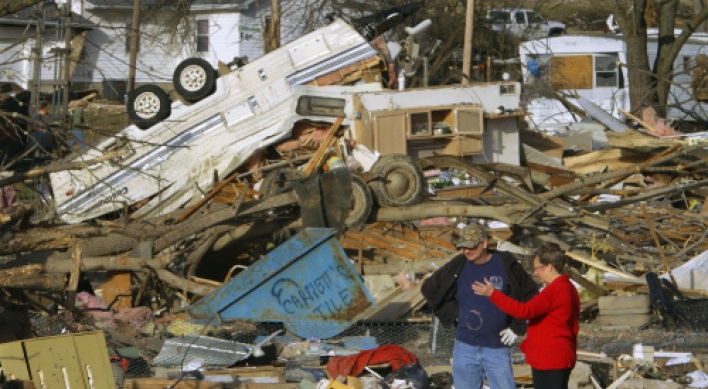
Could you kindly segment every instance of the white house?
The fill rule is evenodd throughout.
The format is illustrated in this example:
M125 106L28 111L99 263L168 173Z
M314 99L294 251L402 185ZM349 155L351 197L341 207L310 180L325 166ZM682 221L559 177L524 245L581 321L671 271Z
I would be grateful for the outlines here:
M38 22L41 16L43 32L41 45L41 67L40 72L42 80L53 80L58 76L56 60L60 54L55 48L63 48L64 44L63 33L65 29L61 28L60 20L63 10L54 3L47 2L44 8L37 6L28 7L16 13L0 17L0 84L12 85L16 88L29 89L33 78L33 48L38 46L36 38ZM76 42L72 45L79 47L82 43L82 39L93 26L91 22L81 17L76 12L80 10L80 4L72 4L73 15L72 20L75 25L72 38Z
M191 3L187 18L174 29L169 28L175 13L173 6L154 10L154 1L141 1L141 17L136 70L136 84L153 83L168 85L172 82L173 72L180 62L189 57L198 57L206 60L216 68L218 61L229 63L237 57L244 57L251 61L263 55L264 49L262 33L267 22L270 8L270 0L196 0ZM99 26L88 34L85 59L82 65L90 71L85 79L74 80L96 85L105 80L126 80L129 74L130 34L133 15L133 0L85 0L85 16ZM286 43L303 34L292 12L288 12L289 19L283 18L281 32L282 42ZM288 7L288 1L282 7Z
M526 97L527 109L531 114L527 119L533 127L550 130L577 120L560 101L543 94L544 90L562 91L570 95L576 95L587 99L620 119L625 119L619 109L630 111L629 84L626 62L626 43L621 35L605 35L601 36L564 36L523 42L520 46L520 57L527 93ZM704 46L708 45L708 34L695 32L681 50L674 63L674 83L670 91L668 118L680 120L695 120L691 114L708 119L708 105L691 100L691 72L695 65L695 57ZM658 30L650 30L648 34L648 50L650 66L654 61L657 54ZM540 66L536 76L531 73L535 66L528 66L534 58ZM568 101L577 105L576 99L570 97Z

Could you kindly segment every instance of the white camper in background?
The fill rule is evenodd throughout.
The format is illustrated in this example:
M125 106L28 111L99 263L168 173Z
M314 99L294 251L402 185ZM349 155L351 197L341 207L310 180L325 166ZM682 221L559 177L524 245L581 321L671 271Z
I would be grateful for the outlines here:
M556 91L585 98L620 119L625 120L619 109L630 111L628 72L626 66L626 43L621 35L603 35L601 36L564 36L523 42L520 46L520 57L525 86L524 100L530 115L526 119L532 127L548 130L565 127L568 123L578 121L560 101L551 97L549 92ZM702 118L708 118L708 105L691 100L691 72L695 65L695 58L701 49L708 45L708 33L695 33L682 48L674 63L674 84L670 91L668 119L685 120L695 120L692 114ZM648 51L650 65L656 59L658 31L650 29L648 37ZM577 100L571 97L567 100L577 105Z

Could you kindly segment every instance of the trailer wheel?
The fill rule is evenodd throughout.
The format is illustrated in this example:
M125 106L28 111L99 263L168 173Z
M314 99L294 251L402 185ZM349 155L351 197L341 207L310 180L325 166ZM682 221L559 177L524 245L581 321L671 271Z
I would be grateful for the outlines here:
M356 227L365 221L371 213L373 202L372 196L370 190L365 181L356 175L352 175L352 184L351 188L352 192L352 207L347 217L344 222L348 228Z
M417 204L423 201L426 195L426 182L422 171L409 156L401 154L392 154L381 158L371 167L371 172L380 175L380 179L373 180L369 184L380 206L408 206Z
M159 87L155 85L144 85L137 88L128 95L127 109L130 120L137 126L142 129L146 129L170 116L170 106L171 102L167 93Z
M286 167L269 173L265 176L260 186L260 190L265 196L269 196L278 192L286 188L290 187L289 181L298 180L306 177L305 173L297 169Z
M201 58L188 58L179 64L175 70L173 76L173 86L183 99L188 102L193 103L201 100L214 92L217 73L207 61Z

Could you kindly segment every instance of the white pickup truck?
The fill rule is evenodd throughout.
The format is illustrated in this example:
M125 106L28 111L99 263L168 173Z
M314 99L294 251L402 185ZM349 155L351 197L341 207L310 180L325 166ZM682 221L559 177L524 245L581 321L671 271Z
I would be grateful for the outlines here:
M547 21L538 13L534 10L521 8L501 8L489 10L487 14L487 19L490 23L493 31L506 33L523 40L531 40L562 35L566 33L566 27L564 23L553 21Z

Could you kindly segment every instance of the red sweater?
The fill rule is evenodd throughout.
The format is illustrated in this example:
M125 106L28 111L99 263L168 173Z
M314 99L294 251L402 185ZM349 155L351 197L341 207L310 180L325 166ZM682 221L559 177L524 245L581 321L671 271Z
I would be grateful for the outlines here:
M495 289L490 298L493 303L506 313L516 318L529 320L527 338L521 343L520 348L525 354L527 363L533 368L539 370L556 370L574 367L576 362L577 338L579 329L580 299L577 291L567 275L561 275L549 284L538 294L526 303L522 303L507 296Z

